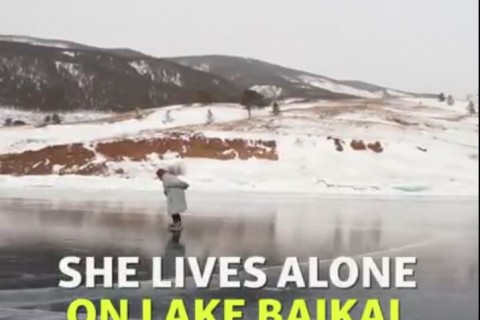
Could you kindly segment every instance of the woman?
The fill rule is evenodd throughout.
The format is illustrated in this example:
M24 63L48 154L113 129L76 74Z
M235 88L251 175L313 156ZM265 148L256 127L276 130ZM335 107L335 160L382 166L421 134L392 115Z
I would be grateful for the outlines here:
M163 183L164 193L167 198L167 208L168 214L172 216L173 223L169 226L172 231L178 231L182 229L181 213L185 212L187 209L186 199L185 194L185 190L189 188L189 184L177 178L177 177L163 169L159 169L157 172L157 176Z

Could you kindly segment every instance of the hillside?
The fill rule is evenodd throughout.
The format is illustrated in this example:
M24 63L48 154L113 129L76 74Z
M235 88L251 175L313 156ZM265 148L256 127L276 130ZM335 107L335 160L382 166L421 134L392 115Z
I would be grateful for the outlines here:
M127 48L102 48L86 45L71 41L51 39L45 39L27 36L5 35L0 35L0 41L6 42L17 43L22 43L37 46L49 47L61 49L76 50L85 50L102 51L116 54L122 56L130 58L141 58L149 56L139 51Z
M283 67L254 59L226 56L210 55L208 56L196 56L172 58L170 60L199 70L223 77L243 87L255 89L267 95L275 95L284 98L300 97L305 98L335 99L352 97L373 98L412 96L413 94L387 88L358 81L341 81L332 79L327 77L306 72Z
M195 101L198 90L204 90L209 92L213 101L238 101L241 93L234 85L222 78L186 67L167 60L149 57L135 58L129 57L125 50L117 50L113 53L105 50L85 49L69 49L36 45L28 43L0 41L0 105L14 107L27 110L90 110L119 111L132 110L136 108L149 108L181 103L190 103Z
M412 94L358 81L339 81L326 77L283 67L258 60L218 55L170 58L156 58L128 48L99 48L68 41L41 39L30 37L0 36L0 106L12 107L25 110L58 111L83 110L112 111L122 111L196 102L199 98L199 91L208 92L213 102L240 102L243 89L252 89L261 93L268 100L272 98L283 99L324 99L333 100L349 98L366 98L375 99L387 97L404 97Z

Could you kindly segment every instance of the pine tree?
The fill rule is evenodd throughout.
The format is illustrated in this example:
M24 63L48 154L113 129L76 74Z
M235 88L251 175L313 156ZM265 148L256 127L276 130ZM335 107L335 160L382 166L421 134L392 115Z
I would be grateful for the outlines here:
M438 98L440 102L444 102L446 99L445 95L442 91L442 93L440 93Z

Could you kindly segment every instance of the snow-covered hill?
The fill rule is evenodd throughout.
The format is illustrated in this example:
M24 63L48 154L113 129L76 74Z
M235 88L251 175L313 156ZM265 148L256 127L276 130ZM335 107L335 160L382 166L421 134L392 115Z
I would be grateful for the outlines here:
M27 110L57 111L78 110L122 111L196 102L241 102L242 92L247 89L255 90L263 94L267 104L276 99L325 99L407 97L414 94L357 81L342 81L257 60L238 57L220 56L207 56L172 58L160 58L149 56L131 49L105 48L98 48L67 41L41 39L30 37L0 36L0 104Z
M403 98L399 99L370 100L366 99L280 104L281 114L275 117L268 109L254 111L251 119L239 104L215 104L207 106L175 106L144 111L142 118L115 116L106 121L35 128L31 127L0 128L0 173L0 187L46 186L68 188L136 188L144 190L158 190L158 184L153 174L157 168L181 166L185 171L185 179L191 182L193 191L221 191L331 193L478 195L478 117L467 115L466 102L457 102L453 107L430 99ZM40 176L11 177L23 172L41 172Z
M101 51L113 53L124 57L139 58L147 57L149 56L137 51L126 48L100 48L78 43L71 41L52 39L47 39L28 36L14 35L0 35L0 41L8 42L13 43L22 43L35 46L39 46L71 50L84 50Z
M329 99L351 97L370 98L401 97L414 96L414 94L370 84L359 81L345 81L337 80L323 76L288 68L254 59L249 59L238 57L212 55L208 56L196 56L173 58L171 60L193 68L223 77L244 87L260 90L260 92L266 92L267 96L275 95L279 97L286 98L298 97L302 98L324 98Z
M67 41L56 40L46 39L42 39L28 36L10 35L0 35L0 41L16 42L20 43L24 43L33 45L42 46L52 47L66 49L86 49L90 48L90 47L76 43Z
M241 92L236 86L223 78L189 68L167 60L144 56L130 57L124 52L99 49L76 49L40 46L31 43L0 41L0 104L26 110L59 111L79 110L122 111L156 107L180 103L194 102L199 91L205 91L209 93L211 101L239 101Z

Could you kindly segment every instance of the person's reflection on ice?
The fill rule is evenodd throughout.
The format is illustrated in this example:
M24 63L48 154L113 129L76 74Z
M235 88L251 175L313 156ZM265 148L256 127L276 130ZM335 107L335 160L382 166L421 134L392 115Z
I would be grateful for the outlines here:
M166 245L164 254L162 259L163 261L162 265L163 267L163 278L170 278L175 276L175 265L177 257L184 257L186 250L184 244L180 243L181 234L181 230L176 232L172 232L169 240Z

